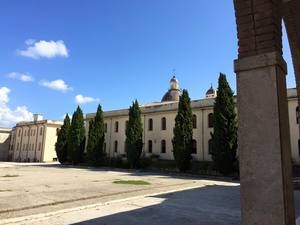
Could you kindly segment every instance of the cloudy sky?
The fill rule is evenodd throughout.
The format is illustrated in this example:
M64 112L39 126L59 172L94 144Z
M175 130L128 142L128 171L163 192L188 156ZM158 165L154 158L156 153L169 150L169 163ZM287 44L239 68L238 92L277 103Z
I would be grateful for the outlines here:
M232 88L236 89L233 61L237 55L237 43L235 21L232 1L211 0L207 1L191 0L187 1L177 0L73 0L23 0L2 0L0 6L0 127L10 127L19 121L32 119L32 113L42 113L46 119L63 119L64 113L72 113L79 104L85 113L94 112L100 102L104 110L127 108L135 98L141 103L159 101L168 88L170 79L174 70L182 88L187 88L192 99L202 99L211 82L216 87L219 72L225 72ZM289 70L287 81L289 87L295 87L293 70L287 40L284 34L284 56L288 64Z

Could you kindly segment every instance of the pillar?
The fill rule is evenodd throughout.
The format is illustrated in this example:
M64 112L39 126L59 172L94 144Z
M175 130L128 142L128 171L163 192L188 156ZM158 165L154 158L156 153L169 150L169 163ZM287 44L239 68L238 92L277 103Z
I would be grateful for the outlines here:
M239 43L239 56L235 63L235 71L237 75L237 96L238 118L238 141L240 168L242 225L295 225L293 193L290 141L286 85L286 64L282 57L280 0L234 0Z

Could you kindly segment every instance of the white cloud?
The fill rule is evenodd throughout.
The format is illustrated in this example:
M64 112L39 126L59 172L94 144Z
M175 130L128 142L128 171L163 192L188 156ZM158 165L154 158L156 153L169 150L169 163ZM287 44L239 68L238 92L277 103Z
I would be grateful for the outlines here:
M14 79L15 79L25 82L33 82L34 80L34 78L29 74L16 72L12 72L8 74L7 73L7 77Z
M97 98L90 97L81 95L82 94L79 94L75 96L75 102L78 104L82 104L95 102L99 102L100 100Z
M9 88L5 87L0 87L0 127L11 127L15 125L17 123L21 121L29 121L33 119L33 113L29 112L26 106L17 106L15 110L10 109L8 105L7 104L9 101L9 96L8 96L11 91Z
M53 58L59 56L64 57L68 57L68 50L63 41L62 40L54 41L53 40L47 41L44 40L36 41L32 39L29 39L25 41L26 46L27 44L27 49L25 50L17 50L18 54L25 57L29 57L34 59L47 58Z
M39 82L40 85L51 89L60 91L64 92L72 90L73 88L71 87L67 84L62 79L59 79L51 81L43 80Z

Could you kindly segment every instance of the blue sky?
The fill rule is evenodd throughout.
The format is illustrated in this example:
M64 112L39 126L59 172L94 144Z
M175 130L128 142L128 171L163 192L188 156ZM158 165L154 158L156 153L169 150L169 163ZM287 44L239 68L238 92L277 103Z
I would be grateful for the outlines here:
M173 68L180 83L180 87L188 89L191 99L202 99L211 82L216 87L219 72L225 73L232 89L236 90L235 75L233 69L233 61L237 56L237 43L234 13L232 1L211 0L207 1L191 0L187 1L177 0L54 0L43 1L37 0L2 0L0 4L0 115L0 126L11 126L19 120L30 119L33 113L42 113L46 119L62 119L65 113L73 113L78 103L85 113L94 112L99 102L105 110L127 108L135 98L141 103L159 101L168 88ZM288 44L284 33L283 41L285 58L288 64L289 73L287 77L288 87L295 87L294 76Z

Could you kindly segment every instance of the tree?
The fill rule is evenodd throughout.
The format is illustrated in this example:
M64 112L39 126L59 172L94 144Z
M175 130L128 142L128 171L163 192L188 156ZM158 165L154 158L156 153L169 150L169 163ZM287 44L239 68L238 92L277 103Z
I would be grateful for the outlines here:
M68 156L69 160L68 161L74 164L78 163L83 162L83 157L85 142L85 131L84 124L83 113L80 107L78 106L76 110L73 114L70 129L68 141Z
M236 166L237 136L237 123L233 93L226 79L226 75L221 73L220 74L218 84L217 96L215 100L214 109L214 132L212 135L212 157L215 167L218 171L224 175L228 175L233 173Z
M129 109L129 119L128 124L126 128L126 140L125 142L127 154L127 159L129 164L131 168L137 168L139 164L139 160L142 152L143 144L142 135L143 137L143 131L141 117L141 113L138 102L136 99L132 104L132 105Z
M105 138L104 129L104 125L103 112L101 107L99 103L96 115L93 121L92 119L89 124L89 136L87 147L87 157L89 162L94 165L103 165L104 163L105 157L105 153L103 147L104 142Z
M193 137L193 116L191 107L190 103L190 99L187 90L183 90L182 94L180 97L178 107L178 112L175 119L175 126L173 130L174 137L172 141L173 147L173 152L177 167L180 171L184 172L188 170L190 166L191 154L192 145Z
M55 145L56 155L57 153L58 160L60 163L64 163L67 162L68 144L68 137L70 129L70 119L68 113L65 117L64 122L58 134L57 141Z

